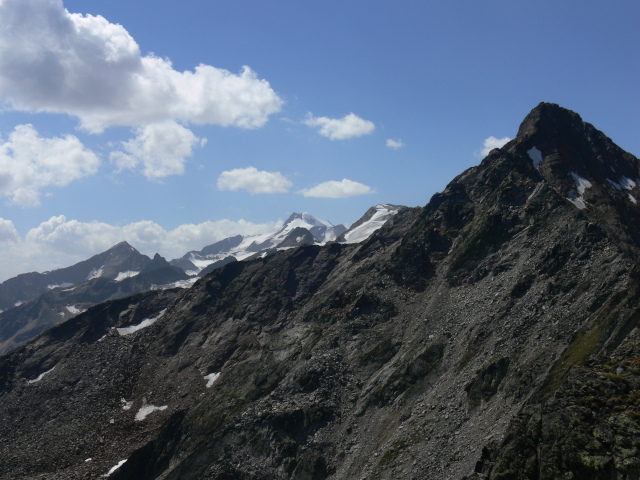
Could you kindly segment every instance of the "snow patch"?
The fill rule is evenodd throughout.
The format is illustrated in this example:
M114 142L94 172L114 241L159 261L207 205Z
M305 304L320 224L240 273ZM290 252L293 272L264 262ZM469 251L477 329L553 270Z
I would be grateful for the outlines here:
M122 410L126 410L124 411L130 410L133 404L133 401L128 401L124 398L121 398L121 400Z
M204 376L204 379L207 380L206 388L210 388L220 376L220 372L215 372Z
M24 301L17 301L14 305L14 307L17 307L25 303Z
M637 201L635 197L630 193L628 193L628 198L629 196L630 201L632 201L632 203L637 204Z
M640 184L640 179L636 179L634 180L624 176L617 181L617 182L607 178L607 182L614 188L621 191L624 190L631 190Z
M303 238L302 236L298 236L297 238L296 236L296 243L300 243Z
M114 280L117 282L119 282L127 278L129 278L137 276L140 272L138 271L127 271L125 272L120 272L116 277Z
M126 458L125 460L121 460L118 464L111 468L107 474L102 475L102 477L108 477L110 476L124 464L127 460Z
M151 318L147 318L143 319L141 323L122 328L118 328L116 329L120 336L124 336L132 334L153 324L164 315L166 309L164 309L155 317Z
M540 164L544 161L542 155L541 151L536 147L535 146L530 149L527 152L533 163L533 166L537 169L539 168Z
M98 278L102 276L103 272L104 264L103 266L98 269L99 270L94 269L91 271L87 277L87 280L90 280Z
M568 195L567 199L579 209L581 209L581 210L586 208L586 203L581 195L579 196L578 196L571 190Z
M579 195L582 196L587 188L593 187L592 186L591 182L585 178L580 176L580 175L575 172L570 172L570 173L574 180Z
M89 462L93 460L92 459L91 457L86 459L85 458L85 462Z
M155 411L163 411L169 407L166 405L160 407L152 405L143 405L137 413L136 412L135 421L140 421L144 420L147 416Z
M623 189L628 190L630 190L634 188L639 184L640 184L640 179L632 180L625 176L623 176L619 181Z
M194 277L184 280L180 280L172 283L161 285L155 285L155 284L151 286L151 290L165 290L175 288L182 288L186 289L191 287L198 279L198 277Z
M72 283L64 282L63 283L54 285L48 285L47 288L51 290L58 288L64 288L69 287L73 285Z
M42 373L36 378L32 380L28 380L27 383L30 384L36 383L40 381L46 375L51 372L55 369L55 366L49 370Z
M76 315L82 313L86 311L86 310L79 309L74 305L67 305L65 308L72 314Z
M65 315L65 313L63 312L58 312L58 314L62 317L66 316Z

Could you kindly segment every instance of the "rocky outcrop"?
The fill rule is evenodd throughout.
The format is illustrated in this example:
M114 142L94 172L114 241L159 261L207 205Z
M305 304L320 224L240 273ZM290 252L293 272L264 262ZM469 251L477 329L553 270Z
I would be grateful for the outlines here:
M594 158L619 151L577 116L555 105L539 104L524 121L517 138L453 180L422 209L402 209L362 243L300 246L250 261L228 263L181 292L156 292L99 305L0 358L0 460L0 478L91 478L109 473L112 479L292 478L297 479L410 478L459 479L469 475L520 478L516 465L535 471L538 446L553 441L538 419L565 440L573 430L587 443L576 444L572 458L584 458L587 465L627 465L619 472L633 472L635 378L634 359L638 302L636 264L639 246L632 223L615 220L639 214L631 197L640 194L630 183L599 196L586 187L581 194L585 205L576 200L579 191L574 176L566 177L553 162L564 160L573 170L590 151ZM583 426L566 420L576 401L594 421ZM638 160L624 152L618 160L626 178L638 169ZM598 408L582 404L579 395L596 391L606 382ZM600 478L586 470L572 470L576 464L567 459L565 471L577 478ZM576 127L575 146L562 148L566 134ZM596 174L585 168L575 173L595 185ZM547 459L559 458L564 450L555 448ZM604 451L617 451L612 460L602 459ZM590 433L601 443L588 446ZM514 465L512 475L498 465ZM594 458L579 457L584 449Z

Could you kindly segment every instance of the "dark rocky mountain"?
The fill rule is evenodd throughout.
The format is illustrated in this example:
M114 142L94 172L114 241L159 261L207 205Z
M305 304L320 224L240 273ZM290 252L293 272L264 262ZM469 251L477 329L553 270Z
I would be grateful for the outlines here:
M138 271L151 260L146 256L141 254L126 242L121 242L104 252L72 266L42 273L34 272L19 275L0 284L0 310L5 311L17 305L34 299L46 292L58 287L68 287L93 278L102 277L115 279L121 272Z
M89 260L68 268L66 273L57 271L43 274L34 274L34 278L41 276L40 281L57 274L57 278L75 279L69 272L84 272L93 267L87 279L69 286L70 282L66 282L61 286L50 287L43 293L31 300L0 313L0 355L26 342L46 330L84 311L92 306L110 299L120 298L188 279L187 275L180 269L171 265L158 254L152 259L139 253L124 241L104 253L93 257ZM19 283L14 281L11 285L15 287Z
M640 163L575 114L553 104L540 104L526 117L515 140L489 154L479 165L462 173L423 208L401 209L363 243L306 245L245 262L231 262L196 282L189 290L155 291L103 303L48 331L0 359L0 479L81 479L107 476L112 479L303 479L420 478L439 479L638 478L640 337L638 207Z

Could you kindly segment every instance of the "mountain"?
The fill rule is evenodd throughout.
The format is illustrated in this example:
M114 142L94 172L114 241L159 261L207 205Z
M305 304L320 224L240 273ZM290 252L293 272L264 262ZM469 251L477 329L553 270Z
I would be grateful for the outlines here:
M190 251L179 259L174 259L169 263L182 269L189 274L194 275L212 271L211 265L221 266L229 262L231 257L236 260L247 260L261 255L263 256L281 249L310 244L324 244L335 239L347 229L343 224L335 226L327 221L319 219L304 211L303 213L293 213L276 232L245 237L241 235L227 238L206 247L199 251Z
M126 242L121 242L104 252L72 266L42 273L34 272L19 275L0 284L0 310L5 311L27 301L31 300L48 291L58 287L69 287L75 284L94 278L102 277L115 279L120 275L125 275L129 272L139 271L150 259L146 256L141 254Z
M187 281L188 277L182 270L169 264L165 259L156 254L153 260L141 254L124 241L103 253L70 267L42 274L36 273L21 275L3 283L0 288L8 284L6 291L12 295L30 299L0 313L0 355L28 341L47 329L72 317L92 306L110 299L125 297L161 286L172 285L176 282ZM53 279L62 280L60 285L49 285L44 289L28 289L29 285L44 285ZM18 293L18 286L25 289L22 293ZM34 279L29 284L27 279Z
M370 208L364 215L347 230L339 235L334 241L346 243L358 243L367 239L372 233L381 228L384 223L404 207L390 204L381 204Z
M640 162L574 113L553 104L541 103L524 119L516 138L455 178L423 208L402 208L363 242L300 246L250 261L233 261L202 278L187 290L158 290L97 305L0 358L0 479L68 479L107 476L112 479L288 479L427 478L432 479L637 478L638 474L640 320L638 208Z

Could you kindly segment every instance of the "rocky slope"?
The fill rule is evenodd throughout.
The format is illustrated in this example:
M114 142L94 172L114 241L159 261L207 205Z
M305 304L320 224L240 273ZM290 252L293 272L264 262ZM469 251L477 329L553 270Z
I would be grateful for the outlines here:
M402 209L362 244L305 245L247 262L230 262L183 291L158 291L97 305L0 359L0 478L35 479L111 478L115 479L290 478L300 479L407 478L459 479L467 476L499 478L633 478L637 420L636 346L638 314L638 234L639 162L575 114L553 104L540 104L523 120L517 138L453 180L422 209ZM582 456L593 470L580 470L568 459L560 473L547 469L563 451L541 425L541 417L558 438L580 437L574 450L593 452L592 459ZM571 423L563 413L577 404L592 422ZM590 447L589 433L601 442Z
M43 274L26 274L46 283L46 279L55 276L69 280L81 278L77 283L65 282L60 285L49 285L45 291L31 300L0 313L0 355L30 340L42 332L84 311L91 306L112 299L125 297L161 286L187 280L188 276L180 269L172 266L163 258L157 255L152 259L139 253L124 241L103 253L69 268ZM75 277L68 274L73 271L84 273L89 270L89 275ZM24 299L30 289L23 285L26 290L21 294ZM11 285L16 286L19 282L15 282ZM19 275L16 279L25 278Z

